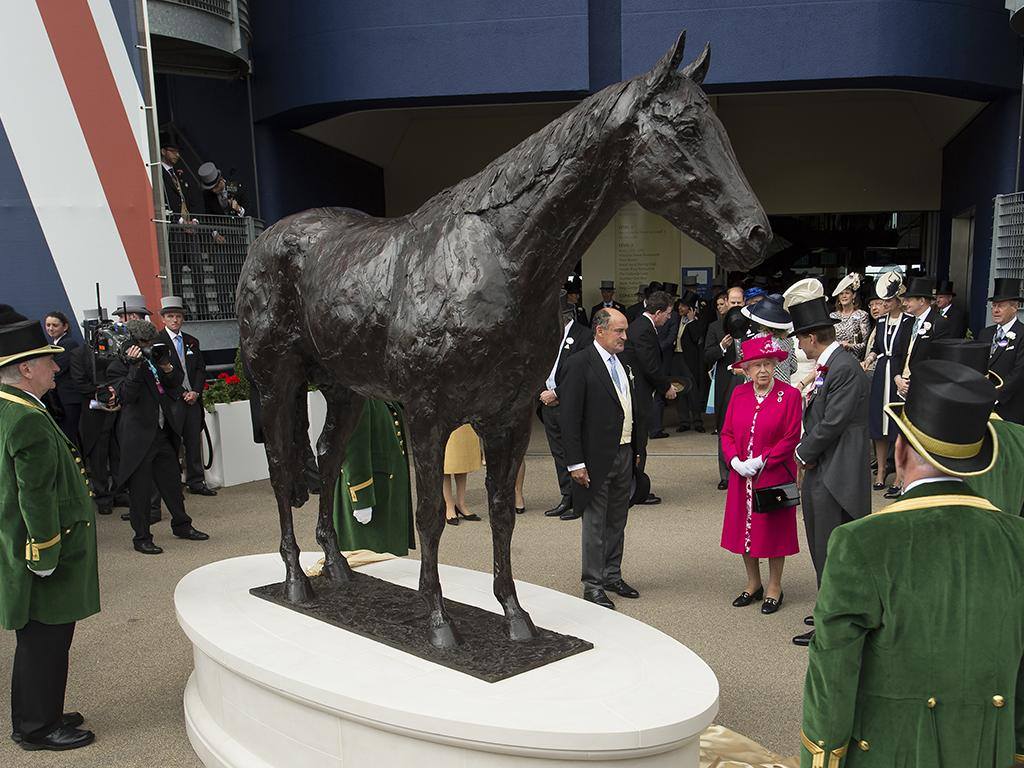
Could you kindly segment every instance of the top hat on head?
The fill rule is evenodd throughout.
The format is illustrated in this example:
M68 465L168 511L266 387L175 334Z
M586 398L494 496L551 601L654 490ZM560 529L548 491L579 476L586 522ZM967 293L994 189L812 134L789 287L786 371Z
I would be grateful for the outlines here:
M692 308L696 307L699 300L699 296L694 291L684 288L681 295L678 300L680 304L688 306Z
M763 327L781 330L792 330L793 324L791 315L785 310L783 296L779 294L769 294L759 302L745 306L741 308L742 314Z
M806 278L798 281L785 290L783 294L783 307L787 310L794 304L800 303L824 296L824 287L819 279L813 278Z
M171 311L180 313L184 315L186 311L182 298L177 296L167 296L162 298L161 299L161 305L160 314L163 315Z
M678 284L666 282L663 285L662 291L663 290L671 296L678 296Z
M742 368L745 364L758 359L772 359L778 362L788 360L789 352L780 345L777 339L769 335L755 337L742 342L741 349L741 358L729 366L734 369Z
M654 292L664 290L664 284L659 281L651 281L648 285L646 290L648 295Z
M742 307L731 307L725 314L723 318L723 326L727 334L733 337L734 341L744 339L748 331L750 323L749 318L742 313Z
M64 348L49 343L40 323L34 320L23 320L0 326L0 367L29 360L41 356L58 354L64 352ZM14 312L7 317L19 314Z
M839 281L832 293L832 297L838 297L843 291L848 290L855 292L860 289L861 281L861 276L857 273L850 273Z
M1021 301L1021 280L1018 278L995 278L992 296L988 297L988 302L1007 301Z
M582 279L579 275L571 274L568 278L564 286L565 293L582 294Z
M940 280L937 284L935 290L935 295L947 295L953 297L957 296L956 295L953 282L949 280Z
M615 290L614 281L610 280L602 280L600 284L600 290Z
M906 290L904 295L910 298L918 297L932 299L935 292L933 279L927 276L915 276L910 278L907 283Z
M829 308L823 296L803 302L793 304L787 309L792 318L793 328L789 335L793 336L797 334L808 332L815 329L832 326L841 321L836 318L831 317Z
M978 476L991 470L998 456L998 438L989 420L997 398L996 390L991 381L977 371L963 364L937 360L925 360L915 365L912 383L905 403L884 404L884 410L907 441L929 464L946 474L961 477Z
M685 278L681 287L695 291L699 285L696 277L692 276Z
M173 140L169 131L164 130L159 133L160 149L169 149L177 151L179 150L178 144Z
M112 314L123 319L123 315L127 313L134 313L148 315L152 314L145 305L146 303L145 298L140 295L119 295L116 299L116 307Z
M986 342L968 341L961 339L938 339L931 342L925 350L925 359L943 361L963 364L988 377L999 390L1003 385L1003 380L998 374L989 369L990 344Z
M222 178L222 174L213 162L205 162L198 167L197 172L201 185L204 190L212 190L220 180Z

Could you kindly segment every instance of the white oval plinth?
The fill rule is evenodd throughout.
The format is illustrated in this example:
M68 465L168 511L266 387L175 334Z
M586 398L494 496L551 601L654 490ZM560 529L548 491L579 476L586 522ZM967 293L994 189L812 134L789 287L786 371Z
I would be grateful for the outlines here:
M570 766L617 760L616 767L698 767L700 734L718 711L718 682L712 670L694 653L670 637L638 621L553 590L517 581L519 598L537 625L590 640L594 649L496 683L486 683L249 595L248 588L282 580L285 571L276 553L225 560L194 570L180 581L174 594L178 621L194 646L195 668L185 689L184 702L188 737L207 768L349 768L511 766ZM441 565L441 581L447 598L498 612L490 574ZM418 584L419 561L397 559L365 566L361 571L412 588ZM316 562L316 553L303 553L304 567Z

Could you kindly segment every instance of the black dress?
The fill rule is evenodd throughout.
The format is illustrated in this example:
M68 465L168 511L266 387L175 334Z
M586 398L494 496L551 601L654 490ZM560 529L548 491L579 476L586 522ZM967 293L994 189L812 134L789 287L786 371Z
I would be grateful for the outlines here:
M877 320L872 351L877 355L871 386L869 406L869 429L871 439L876 440L886 439L890 442L895 442L898 431L883 411L883 405L901 400L896 390L895 377L903 372L912 332L914 320L912 315L902 314L897 323L890 324L890 316L886 315Z

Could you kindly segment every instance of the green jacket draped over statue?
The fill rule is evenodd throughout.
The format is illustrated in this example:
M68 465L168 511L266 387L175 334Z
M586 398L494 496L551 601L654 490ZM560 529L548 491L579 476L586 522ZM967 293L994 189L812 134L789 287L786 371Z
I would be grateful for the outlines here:
M814 614L816 633L810 647L803 706L802 768L983 768L1006 768L1024 762L1024 681L1020 678L1024 649L1024 518L1001 513L958 481L943 481L916 485L897 502L865 518L839 526L830 537L826 564Z
M32 396L16 388L0 384L0 627L19 630L31 619L48 625L76 622L99 611L99 594L94 506L80 455L49 415ZM34 574L52 569L52 574L45 577Z
M361 417L347 445L346 456L336 490L334 505L334 521L342 551L364 549L403 556L415 548L409 468L402 407L398 404L366 399ZM372 517L369 523L363 524L354 519L353 510L372 508Z

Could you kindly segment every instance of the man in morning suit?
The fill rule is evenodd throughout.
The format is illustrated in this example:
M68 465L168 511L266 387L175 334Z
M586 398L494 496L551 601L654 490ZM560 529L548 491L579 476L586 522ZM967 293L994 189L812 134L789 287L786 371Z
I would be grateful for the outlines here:
M555 465L556 476L560 491L560 502L554 507L544 512L545 516L571 520L579 518L583 512L574 509L572 501L572 483L566 464L561 424L561 404L558 391L565 375L566 365L569 358L590 346L593 338L592 330L575 320L575 312L568 306L561 314L563 328L559 350L545 383L545 388L539 396L539 414L543 424L550 451Z
M188 540L206 540L208 535L194 528L185 510L180 481L180 467L175 447L181 434L183 413L174 404L182 395L182 373L170 363L171 348L155 342L157 331L148 321L132 320L126 325L135 342L126 352L125 361L118 360L111 363L108 372L122 407L117 428L120 451L118 486L129 488L129 517L134 533L133 544L136 551L157 556L164 550L154 544L150 526L150 508L155 484L171 515L171 528L176 537Z
M591 317L603 308L613 308L621 312L625 313L626 307L622 304L614 299L615 293L615 288L614 281L606 280L602 280L600 287L602 301L592 307L591 313Z
M40 398L54 387L54 374L60 369L52 357L64 349L47 343L39 323L8 310L0 327L0 550L0 627L17 632L11 686L12 740L26 750L67 750L90 745L95 734L78 728L84 721L82 714L64 711L70 649L76 622L98 612L99 606L95 513L80 455L76 448L47 413Z
M1016 278L995 278L994 294L988 299L991 303L991 315L995 324L987 327L980 333L978 340L990 344L989 368L1002 379L1003 384L999 391L995 411L1002 419L1024 425L1024 349L1018 346L1024 339L1024 325L1017 319L1021 298L1021 281Z
M715 416L716 432L721 430L731 393L741 378L733 374L731 367L736 358L736 340L726 331L724 315L709 325L705 336L704 357L705 369L712 369L713 404ZM733 287L727 291L727 310L744 306L743 288ZM722 453L720 441L718 443L720 480L718 490L726 490L728 485L729 468Z
M678 286L673 283L664 283L665 292L669 297L669 312L667 320L657 327L657 336L662 358L662 369L665 377L670 381L673 354L680 321L679 315L674 311L675 301L678 297ZM655 392L653 399L653 404L650 417L648 421L648 439L663 439L669 436L663 427L663 417L666 400L664 392Z
M157 340L167 345L172 351L169 360L174 368L181 371L184 391L176 406L182 409L182 440L184 447L186 486L190 493L207 496L215 496L216 492L206 486L201 447L205 413L203 402L203 389L206 378L206 367L198 339L181 330L185 315L184 303L180 297L169 296L161 299L161 314L165 326Z
M837 342L834 324L839 321L832 318L824 297L791 305L789 309L794 325L793 335L808 358L817 361L816 377L807 396L803 420L804 434L794 453L805 474L801 488L803 514L808 545L819 585L825 565L829 539L840 524L869 515L871 506L869 472L863 469L868 449L868 400L870 384L857 359ZM813 629L794 638L793 643L806 646L814 636Z
M607 608L615 608L606 591L612 591L623 597L636 598L640 594L622 579L621 566L631 482L638 457L636 411L635 374L618 359L625 346L628 323L624 315L613 309L601 309L594 318L594 343L568 359L560 393L563 440L566 459L573 481L573 508L583 510L582 533L582 578L585 599Z
M897 766L976 768L1024 764L1024 689L1020 675L1024 658L1024 520L1014 514L1004 514L961 481L990 472L1002 447L988 418L996 398L995 388L982 374L956 362L926 360L917 365L905 404L885 406L899 432L894 455L906 487L900 500L869 516L838 528L833 534L814 613L816 634L810 646L803 704L802 765L865 768Z
M935 291L935 307L942 316L949 322L949 338L965 339L968 329L968 315L965 309L958 303L954 302L956 295L952 281L947 280L939 281Z
M628 333L621 360L632 368L635 378L637 412L636 417L639 433L637 437L640 458L638 467L640 472L645 471L650 420L654 406L653 396L659 393L674 401L677 392L671 386L668 374L665 368L658 334L661 327L666 324L672 311L672 303L668 294L663 291L655 291L647 297L645 311L628 325ZM662 500L651 493L646 499L638 502L642 504L657 504Z
M931 303L934 291L934 280L925 276L910 277L903 299L907 312L914 317L911 338L904 368L902 374L895 377L895 381L899 395L905 398L913 367L919 362L928 358L927 349L931 341L950 337L950 323Z

